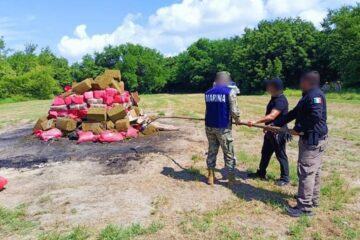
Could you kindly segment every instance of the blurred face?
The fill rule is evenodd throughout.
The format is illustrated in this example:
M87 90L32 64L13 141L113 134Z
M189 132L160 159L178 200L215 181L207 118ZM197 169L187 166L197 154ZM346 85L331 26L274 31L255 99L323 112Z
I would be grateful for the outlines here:
M229 78L225 76L220 76L222 77L217 77L216 80L216 85L228 85L230 84L230 80Z
M278 94L278 90L276 89L274 85L270 84L268 84L266 88L267 93L268 93L272 96L274 96Z
M300 81L300 89L303 91L307 91L311 89L312 87L308 80L306 78L302 78Z

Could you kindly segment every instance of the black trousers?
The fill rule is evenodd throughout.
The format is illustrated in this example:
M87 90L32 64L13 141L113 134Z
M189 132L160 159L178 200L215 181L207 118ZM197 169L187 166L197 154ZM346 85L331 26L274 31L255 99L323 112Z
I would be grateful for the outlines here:
M286 144L285 140L280 143L276 140L275 135L271 132L267 132L264 136L264 140L262 150L262 155L260 163L258 172L261 176L265 176L266 174L266 170L269 164L271 158L274 152L275 152L276 157L280 164L280 166L281 174L280 179L284 181L289 181L289 167L288 158L286 152Z

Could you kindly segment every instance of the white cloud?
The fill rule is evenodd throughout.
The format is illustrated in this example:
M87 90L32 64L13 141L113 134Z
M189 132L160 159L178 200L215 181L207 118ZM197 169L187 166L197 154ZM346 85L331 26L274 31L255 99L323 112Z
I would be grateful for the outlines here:
M318 27L320 27L320 23L326 15L328 8L335 8L345 4L353 4L357 0L304 0L300 1L288 0L183 0L182 2L159 8L153 15L149 16L145 24L141 25L137 23L137 19L142 15L128 15L123 21L113 32L104 34L97 34L90 36L86 32L87 26L84 24L78 25L74 31L74 37L66 36L62 37L58 45L58 49L62 55L72 60L79 60L84 54L102 50L106 46L110 44L115 45L128 42L141 44L150 47L156 48L166 55L178 53L183 50L192 42L200 37L217 38L221 38L241 34L244 28L255 26L261 19L272 19L278 17L294 17L299 16L314 23Z

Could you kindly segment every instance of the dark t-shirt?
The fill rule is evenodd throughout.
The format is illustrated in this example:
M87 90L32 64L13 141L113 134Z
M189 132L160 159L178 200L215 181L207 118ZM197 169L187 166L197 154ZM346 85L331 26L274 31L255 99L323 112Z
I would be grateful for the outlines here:
M278 119L288 113L288 102L286 97L282 94L280 95L275 97L271 97L271 99L268 104L266 110L266 115L270 114L273 109L275 109L281 112L277 118L274 121ZM269 122L265 124L268 125L272 123L273 122ZM281 127L283 126L278 126Z

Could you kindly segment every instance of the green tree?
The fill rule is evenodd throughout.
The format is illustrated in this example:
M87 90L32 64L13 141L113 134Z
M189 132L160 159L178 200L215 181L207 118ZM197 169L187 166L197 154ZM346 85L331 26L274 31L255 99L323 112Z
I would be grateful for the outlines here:
M235 39L236 43L233 51L232 60L232 71L236 81L241 81L241 88L247 92L252 92L262 90L262 84L265 79L277 76L284 78L286 85L292 87L297 86L298 79L302 71L312 67L314 57L318 48L318 43L319 33L311 23L298 19L279 19L272 21L261 21L255 29L245 29L244 36Z
M324 30L324 51L329 60L329 64L327 68L337 72L346 87L359 87L360 81L360 2L355 6L342 7L340 10L330 10L323 24Z
M171 72L165 67L166 63L164 56L157 51L143 46L131 44L125 44L114 47L110 46L105 48L103 52L97 53L95 55L95 60L96 64L104 68L111 67L111 68L120 69L122 73L122 78L125 82L126 86L131 90L138 90L142 92L160 92L166 83Z

